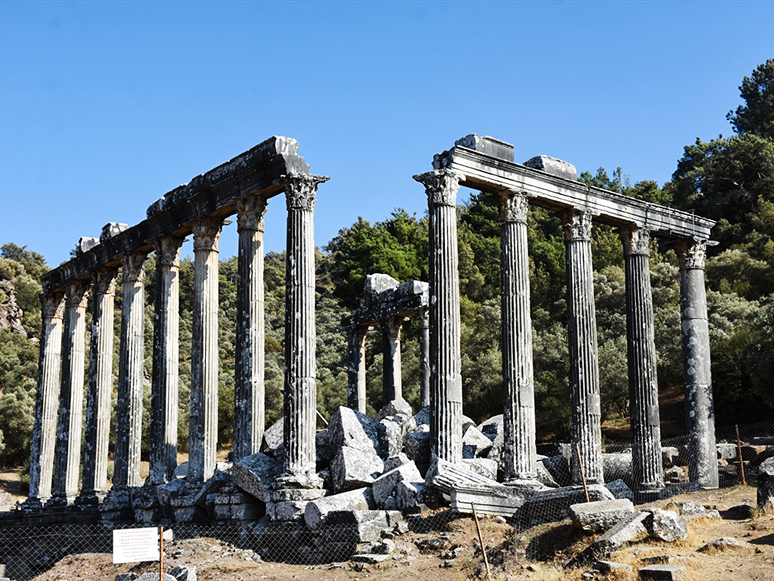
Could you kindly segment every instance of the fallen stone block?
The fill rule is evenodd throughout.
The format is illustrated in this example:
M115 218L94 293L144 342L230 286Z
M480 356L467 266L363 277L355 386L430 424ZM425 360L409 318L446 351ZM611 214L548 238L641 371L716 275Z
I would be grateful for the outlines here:
M633 502L634 500L634 493L623 480L617 480L606 483L605 486L612 494L617 499L627 499Z
M478 457L485 451L492 447L493 442L474 426L470 426L464 433L462 441L463 451L463 458L470 459Z
M358 510L367 510L374 509L375 505L372 493L370 488L362 488L324 497L316 500L309 501L304 510L304 520L306 524L310 529L315 530L324 523L329 513L334 512Z
M633 478L632 453L603 453L602 457L603 473L605 482L611 482L617 480L622 480L630 486L633 485L632 477Z
M430 411L429 406L425 406L418 411L414 416L414 419L417 426L424 425L430 426L429 425Z
M700 552L717 551L721 551L729 549L744 548L748 546L748 543L732 537L721 537L723 538L716 539L706 544L699 549Z
M543 462L546 458L538 455L538 460L536 465L537 469L537 477L540 482L545 486L552 488L558 488L559 484L555 480L545 466Z
M270 492L270 501L266 503L266 516L273 521L294 521L301 520L304 516L306 507L309 502L325 497L326 491L321 489L283 489Z
M650 516L645 519L643 523L651 537L655 537L667 542L673 542L677 540L687 540L688 534L687 523L683 517L672 511L653 508L643 508L643 512L649 513Z
M576 504L569 506L569 513L575 527L584 531L593 533L606 531L610 529L623 519L634 513L633 503L627 499L616 499Z
M234 483L241 489L264 502L270 502L270 487L283 471L283 467L281 462L261 452L248 456L234 463L233 468Z
M425 425L419 425L415 430L410 432L406 435L405 442L406 455L418 465L428 465L430 462L430 441L429 426Z
M568 460L564 455L560 454L544 459L541 463L556 483L561 487L571 486L572 476L570 470L570 465Z
M669 565L649 565L640 569L638 574L640 581L679 581L687 578L687 572L686 567Z
M570 505L586 502L585 492L582 486L570 486L561 488L544 490L535 493L518 511L517 518L522 525L531 527L543 523L560 521L568 517L568 513ZM602 485L588 485L589 501L614 500L613 494Z
M375 420L379 422L389 416L401 416L403 421L413 416L413 411L410 404L402 398L398 398L387 403L376 415Z
M178 566L169 570L168 573L177 579L177 581L197 581L196 570L195 566L188 567L184 566Z
M402 452L404 445L404 431L401 423L395 420L395 416L390 416L379 421L382 428L383 434L383 449L386 449L386 457L392 457Z
M487 490L505 487L494 480L480 475L480 474L463 464L455 464L436 457L429 469L425 478L425 483L447 494L451 494L452 490L456 488L464 488L470 490L478 489Z
M482 433L492 441L496 439L498 435L504 436L504 424L503 413L492 417L480 424L478 428Z
M384 427L373 419L358 411L345 407L340 407L330 418L328 426L331 444L337 450L345 446L361 450L371 451L382 458L386 458L386 450L383 444L384 432Z
M154 573L144 573L135 578L135 581L159 581L159 572ZM173 576L168 573L164 573L164 581L177 581L177 579Z
M774 458L769 458L761 463L758 469L757 502L758 508L765 511L769 511L774 510Z
M666 446L661 448L662 458L662 464L663 468L670 468L674 466L679 456L679 452L677 447Z
M736 444L728 443L717 443L716 446L717 454L717 458L727 460L734 460L738 459L738 450Z
M168 506L172 498L177 498L185 494L186 490L187 482L181 479L175 479L156 487L156 494L160 504L164 506Z
M383 507L388 498L394 496L398 485L401 481L412 482L421 482L423 479L415 464L411 463L402 465L378 477L373 483L372 488L374 500L379 507Z
M499 486L488 490L478 487L471 489L463 487L451 489L451 509L457 512L471 514L474 506L477 514L486 514L507 517L511 517L531 497L535 494L536 489L504 486Z
M379 510L353 510L351 511L334 511L328 513L325 530L327 534L341 542L349 541L359 543L378 541L381 537L382 530L389 527L389 523L387 511Z
M423 482L414 482L402 481L396 486L395 498L397 509L400 511L408 510L413 508L420 503L419 498L423 496L427 488Z
M395 456L391 457L384 461L384 472L388 472L402 465L407 464L411 461L406 454L401 452Z
M684 483L688 482L688 476L682 468L678 466L674 466L665 471L664 477L666 482L671 483L677 484Z
M273 452L283 445L284 441L284 418L281 418L264 431L262 443L260 450L262 452L274 456Z
M382 459L370 450L355 449L348 446L341 447L330 464L331 484L335 493L358 488L372 484L375 478L384 472L384 463Z
M609 561L599 560L593 563L593 568L602 573L618 573L629 574L633 572L632 567L626 564Z
M352 556L351 560L355 562L370 564L376 564L392 559L392 556L388 554L373 554L369 553L367 554L357 554Z
M225 487L232 485L234 480L231 474L216 469L212 477L205 482L199 492L194 498L194 504L201 507L205 506L207 497L220 491Z
M496 461L488 458L473 458L469 459L463 459L463 463L466 467L484 477L493 480L497 480L498 465Z
M648 512L638 511L631 514L620 521L596 540L592 546L593 553L598 554L604 554L612 552L627 543L631 543L648 537L648 531L643 523L648 516Z
M677 501L672 503L666 508L671 509L672 508L686 520L690 520L707 517L707 512L705 508L702 504L690 501Z
M336 454L337 450L332 443L329 430L326 428L317 430L315 437L316 457L318 464L322 464L329 463Z
M666 486L659 492L658 496L659 500L665 500L678 495L696 491L700 489L700 485L696 482L686 482L678 484L671 484Z

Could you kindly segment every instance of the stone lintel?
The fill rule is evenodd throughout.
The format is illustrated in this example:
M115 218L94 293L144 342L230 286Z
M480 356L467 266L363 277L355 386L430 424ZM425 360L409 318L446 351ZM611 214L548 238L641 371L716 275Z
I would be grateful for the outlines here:
M523 163L524 167L540 170L552 175L571 180L577 180L577 170L575 166L563 160L549 156L543 155L539 155L531 158Z
M512 162L515 160L513 145L489 136L480 136L476 134L470 134L455 141L455 146L459 146L476 151L481 152L496 158Z
M418 281L410 281L400 285L393 289L387 289L379 293L371 295L365 295L361 300L360 308L353 312L349 323L353 326L378 323L381 319L403 315L410 315L429 305L429 283Z

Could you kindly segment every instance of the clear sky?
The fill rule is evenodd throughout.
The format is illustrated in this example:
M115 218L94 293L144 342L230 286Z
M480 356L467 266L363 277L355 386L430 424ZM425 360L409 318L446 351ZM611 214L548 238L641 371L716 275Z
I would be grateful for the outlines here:
M296 138L312 172L332 176L318 191L315 243L322 245L361 216L370 221L384 220L397 206L421 216L427 208L422 186L410 176L430 169L433 154L451 147L456 139L472 132L514 143L517 162L541 153L565 159L582 171L621 166L632 180L668 181L686 144L732 132L724 115L740 103L738 85L757 65L774 56L774 2L566 2L0 2L0 244L11 241L42 253L52 267L67 259L79 236L98 236L105 222L141 222L149 205L164 193L276 134ZM285 248L285 205L278 197L270 204L265 237L268 251ZM236 253L235 224L225 229L221 250L223 259Z

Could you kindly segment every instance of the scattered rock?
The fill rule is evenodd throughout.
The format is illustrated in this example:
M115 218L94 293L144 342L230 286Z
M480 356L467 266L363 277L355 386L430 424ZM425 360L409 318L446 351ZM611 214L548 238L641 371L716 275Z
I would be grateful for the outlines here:
M676 540L686 540L688 536L688 531L686 522L683 517L672 511L656 509L657 508L646 508L642 510L650 515L643 522L650 536L655 537L667 542L672 542Z
M720 551L735 548L743 548L748 546L748 543L732 537L722 537L709 542L697 550L703 552L715 550Z

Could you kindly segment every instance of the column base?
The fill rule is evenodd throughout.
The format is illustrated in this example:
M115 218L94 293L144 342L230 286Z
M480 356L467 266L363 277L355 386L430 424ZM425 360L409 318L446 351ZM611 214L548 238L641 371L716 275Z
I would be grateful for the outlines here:
M56 495L56 494L47 501L45 505L46 509L57 508L64 508L75 505L76 496L70 496Z
M80 506L96 506L101 505L107 495L107 491L88 491L90 492L83 493L75 498L75 505Z
M33 498L28 498L23 502L21 504L21 509L26 512L39 512L43 510L46 503L49 499Z
M270 493L271 500L266 503L266 514L271 521L295 521L299 520L303 517L306 506L309 502L326 496L327 491L321 488L315 489L300 489L282 488L284 489L275 490Z

